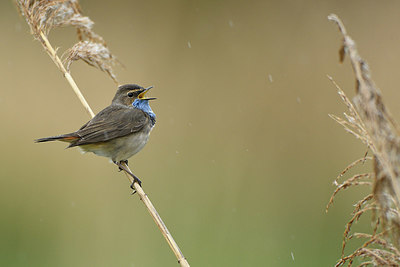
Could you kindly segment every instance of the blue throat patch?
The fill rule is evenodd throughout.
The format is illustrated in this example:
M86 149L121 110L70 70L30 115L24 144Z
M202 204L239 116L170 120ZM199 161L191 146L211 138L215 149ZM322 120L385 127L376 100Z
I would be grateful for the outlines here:
M152 126L154 126L156 121L156 116L154 112L152 110L149 104L149 100L141 99L135 99L133 103L132 102L132 106L143 111L147 114L148 114L151 120L152 124Z

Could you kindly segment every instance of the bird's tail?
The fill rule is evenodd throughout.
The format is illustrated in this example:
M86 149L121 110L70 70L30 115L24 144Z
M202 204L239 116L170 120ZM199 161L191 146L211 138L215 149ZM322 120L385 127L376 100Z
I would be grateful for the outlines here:
M80 138L75 134L65 134L63 135L49 137L41 138L34 140L35 143L45 142L52 141L59 141L68 142L72 142Z

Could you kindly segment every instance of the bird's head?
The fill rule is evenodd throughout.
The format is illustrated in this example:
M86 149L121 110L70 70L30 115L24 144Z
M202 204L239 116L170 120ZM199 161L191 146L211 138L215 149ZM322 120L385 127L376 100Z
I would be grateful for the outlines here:
M155 99L157 98L153 98L147 97L145 95L153 86L147 87L149 88L144 88L138 85L134 84L125 84L127 85L123 85L119 86L117 91L112 101L113 104L120 104L128 106L132 105L132 104L136 99L140 101L141 100L146 101Z

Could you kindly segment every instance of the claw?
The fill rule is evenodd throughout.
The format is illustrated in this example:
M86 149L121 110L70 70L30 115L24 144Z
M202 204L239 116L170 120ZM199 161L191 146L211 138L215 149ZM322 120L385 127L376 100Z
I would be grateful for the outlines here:
M125 163L128 167L128 160L124 160L120 161L120 163ZM119 168L119 172L121 172L123 170L120 166ZM115 163L116 165L116 161L112 161Z
M136 177L133 182L130 186L130 187L133 191L132 195L136 193L136 188L135 190L134 183L136 182L138 183L140 187L142 187L142 183L140 179Z
M133 184L135 183L133 182L130 186L130 187L133 191L131 195L133 195L137 192Z

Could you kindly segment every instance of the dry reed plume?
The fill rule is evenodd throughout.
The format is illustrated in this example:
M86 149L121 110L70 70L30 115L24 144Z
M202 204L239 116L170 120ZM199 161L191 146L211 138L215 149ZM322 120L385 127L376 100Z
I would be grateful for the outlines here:
M116 63L116 59L111 53L107 47L104 39L92 30L94 24L89 17L81 15L81 9L77 0L18 0L16 2L20 12L24 17L30 27L31 33L41 42L48 53L48 36L51 30L58 27L71 26L76 28L79 42L66 52L66 63L68 73L70 65L73 61L81 59L90 65L96 67L105 72L117 83L117 80L112 68L112 65ZM55 64L60 68L59 61ZM53 60L55 55L51 53Z
M77 60L82 60L88 64L99 69L107 74L117 83L116 77L113 71L112 66L117 62L115 57L111 54L102 37L92 30L94 23L87 17L82 15L78 0L16 0L17 7L29 26L32 34L42 45L47 53L67 80L84 107L91 117L94 118L94 113L85 99L70 73L70 67L72 63ZM181 266L190 266L153 205L148 197L138 183L135 176L125 163L116 163L125 173L134 187L158 227L162 233ZM65 52L64 64L57 54L57 49L53 48L48 39L51 29L64 26L71 26L76 28L79 42Z
M352 215L346 226L343 239L341 258L335 266L341 266L347 263L351 267L357 257L362 263L358 266L400 266L400 217L399 213L400 193L400 169L400 143L399 128L383 102L380 90L376 86L371 78L369 66L359 55L355 43L348 34L342 22L336 15L332 14L327 18L337 24L343 37L343 43L339 53L341 63L344 59L345 55L349 56L356 79L356 95L351 102L340 87L329 77L338 90L338 94L349 110L344 119L331 115L333 119L342 125L346 130L364 143L372 154L372 158L366 155L352 163L341 172L335 181L336 188L327 206L328 210L338 192L349 187L363 185L368 187L372 190L362 199L356 203ZM372 225L371 233L351 233L351 228L367 210L372 212ZM373 169L371 173L356 174L339 184L339 180L352 167L366 161L372 161ZM345 247L352 238L364 239L366 241L361 246L345 257Z

